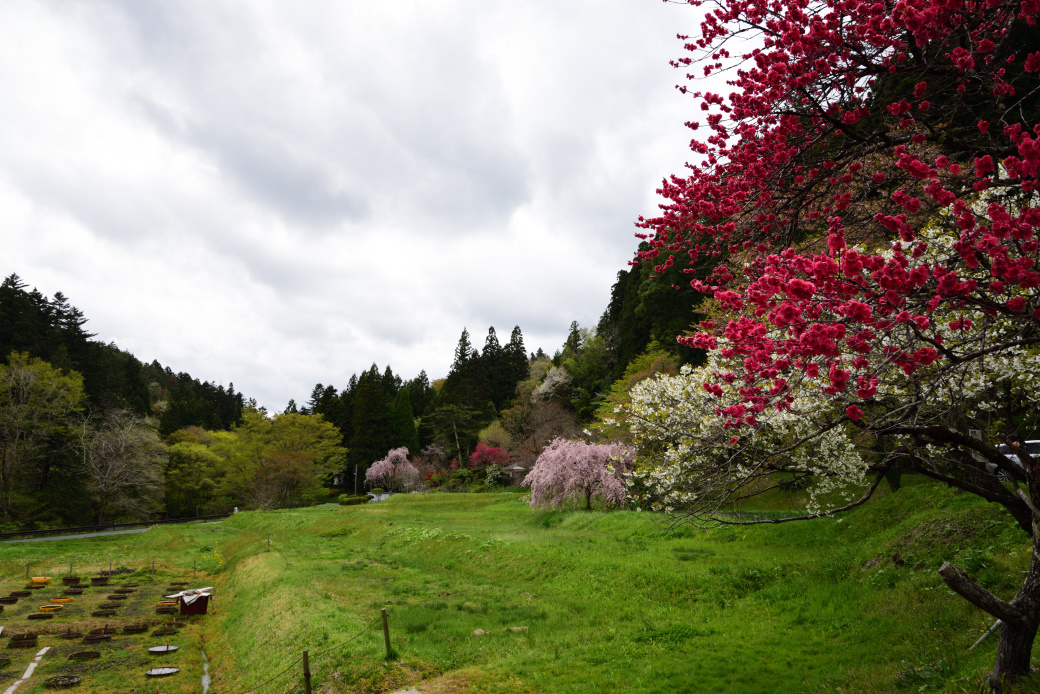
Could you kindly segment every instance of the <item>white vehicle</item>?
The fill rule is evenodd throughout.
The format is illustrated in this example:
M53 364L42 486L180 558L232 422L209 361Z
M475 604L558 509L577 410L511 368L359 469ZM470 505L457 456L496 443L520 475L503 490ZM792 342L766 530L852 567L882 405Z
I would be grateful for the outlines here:
M1023 466L1019 456L1011 452L1013 450L1006 444L999 444L994 447L1015 465L1021 468ZM1040 456L1040 440L1029 440L1025 442L1027 451L1030 456ZM991 463L987 463L987 468L990 473L997 471L997 466ZM1000 479L1007 481L1007 472L1000 471L996 473Z

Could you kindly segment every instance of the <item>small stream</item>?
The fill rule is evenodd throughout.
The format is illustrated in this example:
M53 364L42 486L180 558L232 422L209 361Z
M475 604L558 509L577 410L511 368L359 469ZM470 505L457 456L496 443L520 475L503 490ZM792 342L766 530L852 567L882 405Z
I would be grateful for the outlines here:
M201 654L203 669L203 673L201 678L202 694L208 694L210 688L211 680L209 672L209 662L204 647L201 650Z

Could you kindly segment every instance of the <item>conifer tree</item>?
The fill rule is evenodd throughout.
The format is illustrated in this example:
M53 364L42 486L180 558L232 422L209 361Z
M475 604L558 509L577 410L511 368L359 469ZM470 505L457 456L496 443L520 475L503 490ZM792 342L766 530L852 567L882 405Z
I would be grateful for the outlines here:
M381 383L387 397L391 399L395 398L403 383L401 377L394 374L389 364L388 364L383 374Z
M459 372L466 363L474 357L474 350L470 341L468 329L464 328L461 335L455 351L454 361L451 368L451 372Z
M515 387L511 379L507 355L500 344L494 326L489 329L481 359L483 360L490 383L491 391L491 399L494 404L495 410L501 409L510 398Z
M412 411L414 415L420 415L425 412L427 408L434 398L436 394L431 385L427 373L423 369L417 376L406 384L406 388L409 392L411 403Z
M374 363L371 368L360 377L355 393L353 420L353 431L349 453L351 462L364 468L384 455L390 447L391 436L389 402L382 387L381 376Z
M410 395L408 389L402 388L397 394L393 402L391 417L392 448L406 447L412 453L418 452L419 448L418 434L416 429L415 422L410 400Z
M521 330L518 325L513 328L509 343L504 347L510 378L510 396L518 383L526 379L529 374L529 362Z
M581 348L582 338L580 331L578 321L572 321L569 328L569 332L564 347L564 352L566 356L573 356Z

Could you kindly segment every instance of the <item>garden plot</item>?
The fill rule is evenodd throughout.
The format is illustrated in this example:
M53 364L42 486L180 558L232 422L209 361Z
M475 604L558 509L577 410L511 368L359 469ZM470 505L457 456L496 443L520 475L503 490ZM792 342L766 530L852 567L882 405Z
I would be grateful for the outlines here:
M57 578L31 588L24 582L0 582L0 594L13 593L15 600L7 600L0 618L4 628L0 638L1 656L9 662L0 661L0 683L7 687L22 676L28 665L42 648L48 648L31 677L18 687L18 694L42 691L79 678L76 689L83 692L152 691L159 678L152 676L162 670L171 672L162 678L161 689L168 692L197 692L202 672L200 651L204 616L181 617L175 605L170 615L157 612L164 596L189 584L181 576L154 575L146 569L112 576L102 585L92 585L88 579L72 586Z

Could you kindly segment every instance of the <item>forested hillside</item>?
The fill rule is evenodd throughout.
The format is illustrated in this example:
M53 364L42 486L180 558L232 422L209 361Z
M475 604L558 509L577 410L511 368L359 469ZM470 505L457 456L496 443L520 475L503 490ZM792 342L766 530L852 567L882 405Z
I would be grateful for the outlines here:
M88 319L60 291L50 298L31 288L17 274L10 274L0 285L0 355L6 356L15 350L46 361L57 369L76 371L82 375L87 407L97 410L116 408L125 409L140 416L156 415L162 434L168 434L183 426L199 426L215 429L227 429L240 420L246 402L230 383L227 389L210 381L203 382L186 373L177 373L156 361L146 364L114 344L92 339L97 336L84 329Z
M501 472L510 463L528 469L547 444L558 436L574 436L613 408L611 397L623 399L632 381L695 360L698 353L673 339L696 317L691 308L699 298L693 290L656 281L649 266L635 263L619 273L608 305L595 329L572 323L565 343L550 357L540 348L529 352L519 325L502 341L493 326L480 338L463 329L445 377L431 380L425 370L409 379L377 365L350 377L342 387L317 383L302 404L290 400L282 413L270 413L235 390L137 357L87 331L87 317L60 292L50 299L12 273L0 285L0 370L6 387L0 397L0 443L5 457L0 476L0 501L5 521L13 527L97 523L125 518L182 517L227 511L234 507L263 508L311 503L367 490L366 471L394 449L405 448L422 477L411 483L458 488L520 481ZM32 380L31 397L16 384ZM113 453L110 443L121 439L122 449Z
M695 310L702 296L687 286L657 281L651 266L633 261L631 268L619 272L608 305L595 328L583 328L573 321L566 341L550 358L541 348L528 353L520 326L515 326L504 345L493 326L488 329L482 345L464 327L446 377L431 382L425 370L406 382L387 365L382 372L375 363L368 371L352 376L342 389L318 383L303 407L291 401L285 411L319 414L339 428L351 462L340 481L346 490L362 489L365 469L391 449L406 446L412 454L420 453L423 476L486 480L485 465L469 460L479 442L506 451L509 461L528 468L547 443L557 436L574 436L597 418L597 410L607 403L613 384L626 377L626 370L650 352L665 360L670 367L702 360L702 351L684 346L674 339L698 319ZM467 477L467 467L480 473ZM445 475L432 474L447 467ZM628 374L629 382L640 368Z

